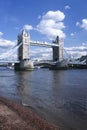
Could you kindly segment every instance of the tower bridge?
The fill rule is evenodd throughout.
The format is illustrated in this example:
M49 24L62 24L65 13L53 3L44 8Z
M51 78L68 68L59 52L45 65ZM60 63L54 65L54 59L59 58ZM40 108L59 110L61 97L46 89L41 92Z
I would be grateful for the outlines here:
M22 44L18 49L18 58L19 62L22 58L22 61L24 59L28 59L29 57L30 47L29 49L30 45L36 46L49 47L51 47L53 50L53 61L58 61L56 60L60 61L63 60L63 42L59 40L59 37L57 36L55 41L52 43L42 42L36 41L32 41L30 40L30 36L24 29L21 34L18 35L18 44L19 46L22 42Z
M30 40L30 36L24 29L21 34L18 35L18 41L17 45L21 47L18 48L18 61L20 61L20 63L15 63L15 68L16 70L23 69L23 70L27 69L30 70L28 69L33 69L33 65L29 58L30 50L30 45L36 45L34 46L39 45L37 46L51 47L53 51L53 61L62 61L63 59L63 45L60 41L58 36L57 36L55 41L53 43L49 43L45 42L46 43L37 41L32 41Z
M55 41L52 43L42 42L36 41L32 41L30 40L30 36L24 29L21 33L21 34L18 35L17 44L18 45L14 46L16 47L2 55L0 55L0 59L2 59L6 56L11 54L13 50L14 52L15 48L18 49L18 53L17 54L18 60L13 62L15 63L15 69L18 70L26 70L24 69L30 70L31 68L31 71L34 67L33 64L30 60L29 58L30 52L30 45L35 46L50 47L52 48L53 52L53 62L58 61L62 61L63 59L63 42L59 40L59 37L57 36Z

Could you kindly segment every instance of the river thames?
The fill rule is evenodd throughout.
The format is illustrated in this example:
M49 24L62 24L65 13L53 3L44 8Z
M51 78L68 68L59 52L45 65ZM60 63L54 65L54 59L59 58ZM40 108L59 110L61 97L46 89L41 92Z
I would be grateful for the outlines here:
M47 120L48 121L57 125L63 130L87 130L87 70L76 69L66 70L58 70L40 69L34 69L36 70L29 72L30 71L18 72L13 70L15 69L11 69L4 67L0 67L0 95L7 98L17 102L18 103L27 106L31 107L39 116Z

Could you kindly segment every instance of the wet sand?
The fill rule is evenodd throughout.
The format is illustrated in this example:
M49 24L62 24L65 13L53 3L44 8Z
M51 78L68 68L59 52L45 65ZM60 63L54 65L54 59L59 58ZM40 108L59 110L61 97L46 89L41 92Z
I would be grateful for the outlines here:
M42 119L36 114L33 112L31 108L27 107L25 107L14 102L9 100L2 97L0 97L0 130L60 130L60 128L59 128L53 124L48 123L46 120Z

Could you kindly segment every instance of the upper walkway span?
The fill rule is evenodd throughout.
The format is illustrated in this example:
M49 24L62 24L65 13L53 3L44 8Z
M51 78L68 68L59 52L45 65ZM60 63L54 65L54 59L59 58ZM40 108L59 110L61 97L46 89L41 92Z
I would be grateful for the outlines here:
M57 44L45 42L34 41L30 41L30 45L36 46L37 44L37 46L50 47L58 47L60 45Z
M14 61L16 60L12 61L13 60L10 61L6 60L8 61L4 60L6 61L0 61L0 64L7 63L19 63L21 61Z

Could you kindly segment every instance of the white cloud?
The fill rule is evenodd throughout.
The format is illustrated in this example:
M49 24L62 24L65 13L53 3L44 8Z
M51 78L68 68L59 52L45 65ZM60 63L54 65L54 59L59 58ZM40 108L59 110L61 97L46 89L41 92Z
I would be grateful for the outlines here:
M40 33L45 34L48 38L52 40L53 39L58 35L60 38L65 38L66 36L62 29L66 28L65 27L63 20L65 19L65 14L62 12L58 10L56 11L49 11L45 14L43 15L41 20L39 24L37 25L37 29Z
M0 41L0 47L4 47L2 48L6 47L4 48L8 47L6 48L14 46L16 44L15 41L11 41L6 39L1 38Z
M52 59L52 49L51 48L39 47L38 48L34 48L32 49L31 47L30 52L30 58L33 59L37 59L41 60L41 59L45 60L49 59L48 60Z
M65 6L66 11L67 9L71 9L72 8L68 5Z
M72 36L74 36L74 33L69 34Z
M58 10L56 11L48 11L43 17L43 19L52 19L56 21L60 21L64 20L65 16L64 13Z
M80 23L78 22L76 22L76 26L80 26Z
M73 47L65 47L65 51L66 51L68 56L73 56L71 57L77 58L83 56L83 55L87 55L87 43L84 43L83 45L83 42L81 46Z
M17 53L15 54L16 51L18 51L15 48L13 48L17 44L17 41L6 40L8 39L0 38L0 60L11 60L12 58L15 60L15 57L17 59ZM13 49L12 48L13 48Z
M87 31L87 19L82 19L81 23L77 22L76 25L76 26L80 26L78 27L82 28Z
M29 30L28 31L33 29L34 28L30 25L26 24L27 25L24 25L23 29Z
M77 33L75 32L73 33L71 33L70 36L73 36Z
M82 21L81 28L85 29L87 32L87 19L83 19Z
M0 38L3 34L2 31L1 33L0 31Z

